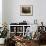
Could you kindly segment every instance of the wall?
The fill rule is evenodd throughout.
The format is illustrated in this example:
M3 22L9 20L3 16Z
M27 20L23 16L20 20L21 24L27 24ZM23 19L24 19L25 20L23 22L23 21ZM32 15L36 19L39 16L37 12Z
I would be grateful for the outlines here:
M3 14L3 21L6 21L7 23L11 23L15 22L13 23L18 22L16 23L21 22L24 20L25 20L30 24L34 23L34 18L35 20L36 18L39 25L41 21L43 21L45 26L46 24L45 25L46 21L46 18L45 20L46 16L46 7L45 3L46 5L46 0L4 0L3 3L4 3L3 6L4 7L3 10L4 11ZM20 16L20 5L33 5L33 16Z
M7 22L8 24L8 20L7 17L8 19L7 14L7 2L6 1L8 0L2 0L2 23Z
M45 3L46 5L46 0L5 0L5 14L4 14L6 18L5 21L6 19L7 23L10 23L15 22L13 23L18 22L16 23L21 22L24 20L25 20L30 24L34 23L34 18L35 20L36 18L39 25L42 20L46 26L45 22L46 24L46 18L45 20L46 16L46 7ZM20 16L20 5L33 5L33 16Z
M2 0L0 0L0 27L2 27Z

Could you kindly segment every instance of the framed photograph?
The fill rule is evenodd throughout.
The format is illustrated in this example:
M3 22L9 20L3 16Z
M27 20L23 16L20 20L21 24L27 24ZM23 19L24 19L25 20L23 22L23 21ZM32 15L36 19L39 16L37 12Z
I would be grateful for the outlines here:
M21 5L20 8L20 14L23 16L32 16L33 14L33 6L31 5Z

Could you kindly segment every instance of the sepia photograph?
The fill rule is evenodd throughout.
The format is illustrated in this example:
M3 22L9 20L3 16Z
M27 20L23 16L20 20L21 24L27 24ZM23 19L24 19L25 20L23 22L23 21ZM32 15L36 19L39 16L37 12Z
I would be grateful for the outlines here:
M0 0L0 46L46 46L46 0Z
M23 16L32 16L32 12L33 10L32 5L21 5L20 8L20 14Z

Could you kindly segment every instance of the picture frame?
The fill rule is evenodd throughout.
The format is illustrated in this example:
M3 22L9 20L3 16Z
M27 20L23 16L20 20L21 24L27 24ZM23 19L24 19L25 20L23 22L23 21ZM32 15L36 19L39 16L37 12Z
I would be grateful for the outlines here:
M33 14L33 6L31 5L21 5L20 8L20 15L23 16L32 16Z

